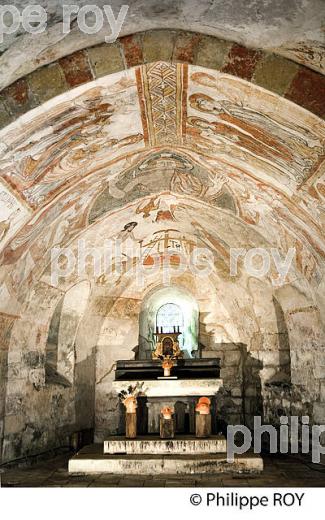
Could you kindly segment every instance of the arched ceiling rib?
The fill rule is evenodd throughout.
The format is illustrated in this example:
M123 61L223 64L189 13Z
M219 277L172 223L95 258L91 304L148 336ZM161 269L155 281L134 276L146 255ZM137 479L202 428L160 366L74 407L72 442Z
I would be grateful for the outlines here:
M324 3L320 0L259 0L255 3L244 0L225 1L221 0L170 0L158 3L154 0L133 0L128 2L129 9L121 30L120 36L130 35L136 32L154 29L179 29L207 34L226 40L235 42L247 47L272 51L320 71L324 71L324 38L322 27L324 20ZM92 35L81 33L74 19L71 33L62 35L62 0L38 0L38 4L42 5L48 13L47 30L35 38L20 29L17 33L6 35L0 49L3 53L0 59L0 67L3 75L0 79L1 86L12 82L37 68L74 52L103 42L105 37L111 33L108 24L98 33ZM121 0L110 0L116 18L120 8L125 2ZM29 3L25 0L14 0L9 3L22 10ZM104 0L95 0L95 4L100 7L108 3ZM77 2L79 7L90 3L86 0ZM65 0L64 5L77 3L73 1Z
M41 58L36 60L37 70L12 83L13 79L6 75L4 82L0 83L0 128L4 127L31 109L40 106L49 99L96 79L131 67L158 61L164 61L174 63L185 63L209 68L241 78L286 98L320 117L324 117L325 76L320 73L271 53L245 47L236 43L197 33L190 33L177 30L159 30L139 33L121 38L111 44L103 44L76 52L56 61L51 53L52 60L50 65L45 66Z

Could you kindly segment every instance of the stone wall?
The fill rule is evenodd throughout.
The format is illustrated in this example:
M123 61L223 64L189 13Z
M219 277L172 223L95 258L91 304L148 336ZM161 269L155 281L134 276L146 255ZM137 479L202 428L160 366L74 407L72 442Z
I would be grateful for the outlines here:
M0 423L3 460L7 461L69 444L71 433L94 429L96 442L103 441L107 435L123 432L123 410L116 395L112 391L115 363L119 359L135 359L138 350L139 322L143 294L127 291L123 295L113 294L100 285L93 285L86 304L79 302L84 310L77 329L58 325L57 339L63 334L60 345L69 345L70 359L74 365L63 364L69 371L62 371L62 362L57 364L57 370L46 377L46 351L53 314L62 300L61 311L71 308L64 303L64 292L39 282L23 317L18 317L1 314L1 380ZM276 301L268 298L270 309L264 309L257 328L250 323L247 331L240 327L240 312L233 319L209 293L205 299L197 292L197 299L200 312L199 343L201 356L205 358L220 358L223 387L216 397L218 429L224 430L226 424L245 424L252 429L254 415L260 415L263 423L279 424L280 415L309 415L313 423L325 423L325 364L322 329L318 310L307 302L292 298L292 289L278 292ZM230 328L237 320L237 340L241 334L245 342L227 340ZM55 338L51 330L50 339Z
M2 460L2 448L4 433L5 412L6 406L6 399L8 367L8 350L11 330L13 326L14 322L17 317L4 314L5 313L0 313L0 463Z
M74 413L73 406L75 395L73 386L68 388L58 385L45 385L45 348L50 318L59 299L62 295L59 291L40 283L35 289L34 296L24 316L14 322L10 339L10 347L8 351L8 362L5 409L3 448L2 452L4 461L15 459L24 456L42 452L47 449L68 444L68 435L72 428L74 420Z
M139 336L139 317L141 300L121 297L116 299L106 296L100 296L94 300L93 308L102 321L96 348L96 378L95 401L95 440L99 442L104 440L107 435L122 433L124 427L121 422L122 412L122 407L116 394L112 392L112 382L115 376L115 362L120 359L135 359Z
M243 424L252 427L254 415L261 415L261 407L262 401L260 372L262 364L247 351L247 346L240 343L220 343L201 348L201 356L204 358L220 358L221 366L220 376L223 381L223 386L216 399L218 419L220 422L220 428L224 429L226 424L233 424L231 425Z

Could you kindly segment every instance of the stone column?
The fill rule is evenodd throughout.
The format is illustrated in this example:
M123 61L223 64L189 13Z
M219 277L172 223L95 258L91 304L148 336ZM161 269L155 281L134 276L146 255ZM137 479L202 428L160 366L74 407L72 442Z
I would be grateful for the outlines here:
M197 413L196 416L196 437L199 438L206 438L210 436L211 434L211 414L201 414Z
M137 421L137 414L135 413L126 413L126 437L129 438L136 438L137 432L137 427L136 429Z

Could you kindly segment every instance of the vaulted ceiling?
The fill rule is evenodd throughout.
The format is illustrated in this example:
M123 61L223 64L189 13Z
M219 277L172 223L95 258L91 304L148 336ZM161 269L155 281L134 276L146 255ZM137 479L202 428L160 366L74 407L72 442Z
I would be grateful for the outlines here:
M220 346L238 342L257 376L252 385L275 384L273 388L263 387L264 413L278 419L283 409L296 415L310 415L317 424L324 424L325 252L325 179L324 146L325 87L322 24L324 0L236 0L132 1L118 41L104 44L107 28L95 35L81 34L75 22L70 34L62 36L59 0L38 1L50 12L48 30L35 38L25 33L6 36L0 48L0 236L0 450L5 461L56 446L72 432L96 426L101 436L106 419L114 423L111 386L116 359L132 359L141 341L141 308L162 285L174 288L196 300L199 311L200 344L215 356ZM16 0L10 3L22 7L31 2ZM200 272L208 256L210 270ZM97 270L97 256L107 264ZM122 2L112 1L116 15ZM261 258L267 268L260 276ZM233 265L233 252L240 257Z
M130 236L140 249L153 247L154 239L183 241L187 248L194 242L209 249L218 256L218 277L225 278L223 263L229 259L229 248L277 247L284 258L289 247L297 248L296 264L287 282L300 284L316 300L322 297L324 265L324 218L325 176L323 159L325 127L318 117L291 102L248 82L225 73L187 64L158 61L130 69L89 82L52 99L24 115L1 131L1 236L0 299L2 312L19 313L35 283L42 279L50 283L49 264L53 247L75 247L77 239L84 237L89 245L98 245L105 238ZM72 276L64 281L63 288L73 284L76 278ZM276 273L270 273L270 280L276 280Z

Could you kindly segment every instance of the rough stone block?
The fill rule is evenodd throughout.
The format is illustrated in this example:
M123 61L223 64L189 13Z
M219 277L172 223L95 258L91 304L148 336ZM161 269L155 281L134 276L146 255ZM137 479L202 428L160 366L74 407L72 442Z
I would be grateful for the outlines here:
M236 367L226 367L228 368L223 368L221 369L221 373L220 375L222 379L226 381L227 380L232 379L235 377L236 377L238 371Z
M59 60L59 63L64 73L66 81L70 87L75 87L82 84L92 80L93 78L92 71L91 71L86 52L82 51L78 51L70 55Z
M23 404L23 396L19 394L18 395L14 395L8 396L6 404L6 411L7 415L16 415L21 413Z
M260 377L263 382L266 382L270 380L276 373L276 369L274 368L268 367L270 368L263 368L260 372Z
M305 67L300 67L291 84L285 96L287 98L317 115L321 117L325 117L325 105L324 101L325 97L325 77L318 73Z
M11 113L9 108L6 103L4 99L0 96L0 128L2 128L10 124L15 118Z
M251 80L254 73L257 62L262 57L262 53L258 51L246 48L236 43L230 48L225 64L222 68L222 71L241 78L247 80Z
M252 369L258 370L262 368L262 364L259 358L259 353L257 353L249 352L247 356L244 361L246 370L248 367L250 371L251 370L254 370Z
M256 386L250 385L245 388L245 396L248 397L253 397L257 396L258 392L258 388L257 390Z
M283 398L282 400L282 404L281 402L283 408L286 410L290 410L290 408L291 402L287 399Z
M173 59L177 61L189 63L195 63L198 49L198 45L201 39L201 35L197 34L189 33L182 32L177 34L177 36L173 55Z
M212 350L215 358L220 358L221 361L223 361L225 354L225 352L221 350L216 350L214 349Z
M325 379L325 366L319 365L314 368L314 377L317 379Z
M312 351L313 352L316 356L316 361L319 365L324 366L325 366L325 352L320 351L320 350L315 354L315 350L313 348Z
M313 405L313 418L315 422L315 423L324 424L325 424L325 404L323 403L315 402Z
M115 43L105 44L93 47L88 49L88 53L89 61L94 72L96 79L104 76L110 74L123 70L124 66L121 49L119 45Z
M17 376L11 379L9 379L9 370L8 373L7 396L7 398L11 395L17 395L19 394L24 395L26 392L26 380L28 375L28 371L24 369L24 370L20 372Z
M145 63L153 62L159 60L167 61L171 61L173 54L174 47L176 38L176 32L172 32L163 30L157 30L159 31L148 32L143 35L143 58Z
M222 362L223 357L223 353L222 356L216 355L218 354L214 351L210 350L205 350L203 351L202 352L202 358L206 358L213 359L217 357L221 357L220 358Z
M132 67L143 63L142 39L141 33L134 35L122 37L120 41L123 48L125 60L128 67Z
M241 414L237 413L229 413L227 416L227 420L228 424L233 425L237 425L242 424L243 419L242 418Z
M35 368L44 367L45 355L44 353L37 350L30 350L32 351L25 352L23 355L23 361L26 365L27 367L31 368Z
M201 66L210 68L220 70L224 64L227 55L232 44L224 40L220 40L216 38L208 36L203 36L199 43L196 60L196 63Z
M263 340L262 350L266 351L267 350L272 350L277 352L279 349L279 335L276 333L265 333L264 332L262 342Z
M263 337L261 333L259 332L254 332L251 337L250 346L250 352L256 351L254 352L256 352L263 348Z
M68 88L62 68L58 64L54 64L47 67L44 67L33 72L28 78L28 83L30 88L38 102L42 103L66 91Z
M232 400L232 404L236 407L240 407L242 404L242 399L240 398L233 398Z
M5 417L5 425L4 427L5 431L5 435L8 435L20 432L22 431L25 425L25 419L23 415L9 415Z
M276 93L282 95L286 92L299 68L299 65L282 57L271 54L267 54L257 63L253 77L253 82L266 89Z
M2 97L5 99L6 105L12 114L17 116L35 107L36 105L35 101L30 94L29 87L25 77L17 81L2 91Z
M279 352L269 351L260 351L259 354L259 359L263 364L263 366L278 366L279 364Z
M28 371L26 366L24 366L19 362L15 362L17 363L9 363L8 366L8 371L7 373L8 381L16 381L17 379L21 379L25 376L27 376Z
M238 398L242 397L242 389L239 387L235 387L231 389L231 396L237 398Z
M224 355L224 365L227 366L239 366L241 359L241 352L239 351L229 351L225 350Z

